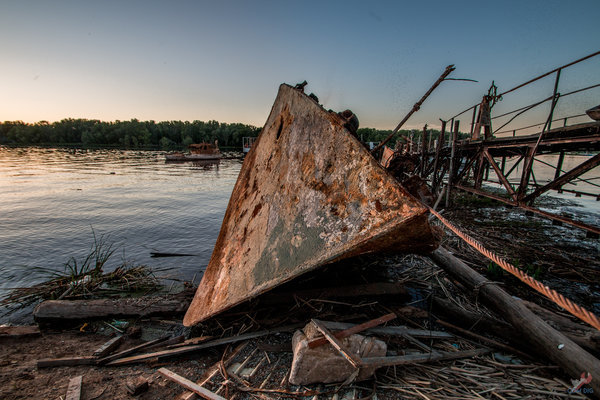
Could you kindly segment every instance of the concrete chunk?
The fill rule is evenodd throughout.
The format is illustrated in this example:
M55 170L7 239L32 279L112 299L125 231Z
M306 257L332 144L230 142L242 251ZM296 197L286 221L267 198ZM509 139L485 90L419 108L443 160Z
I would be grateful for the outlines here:
M315 383L322 383L343 382L355 372L355 368L329 343L312 349L307 346L309 341L320 335L313 323L309 323L302 331L296 331L292 340L292 344L294 353L289 382L295 385L305 385ZM386 355L387 347L384 342L375 338L355 334L341 340L342 345L351 353L360 357L382 357ZM357 381L368 379L372 376L376 368L361 368L357 377Z

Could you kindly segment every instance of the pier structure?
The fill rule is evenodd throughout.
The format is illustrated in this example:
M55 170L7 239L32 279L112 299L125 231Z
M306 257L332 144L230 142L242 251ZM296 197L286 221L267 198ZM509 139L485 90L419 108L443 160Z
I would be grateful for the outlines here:
M555 224L567 224L587 231L588 237L600 237L600 227L540 209L535 202L540 196L552 190L562 193L573 193L576 197L589 196L600 202L600 177L587 178L582 176L600 165L600 123L597 112L577 108L581 101L568 103L570 99L578 99L574 95L592 91L600 87L598 82L561 93L560 88L561 73L578 64L600 55L599 51L541 75L511 89L499 94L494 82L480 102L449 118L439 120L443 123L437 140L432 140L430 133L425 126L419 143L409 143L416 146L397 146L396 156L408 155L413 148L412 156L418 156L420 160L415 172L429 182L435 196L442 199L444 195L448 206L451 190L460 190L501 202L508 206L521 208L528 214L536 214L552 219ZM494 106L508 95L535 85L539 89L538 81L547 77L554 77L552 95L511 111L494 114ZM540 123L523 126L516 125L526 115L539 111L542 105L549 105L549 110ZM577 165L566 168L563 163L567 154L587 155ZM555 172L549 179L536 176L536 167L551 167ZM468 133L461 133L459 118L464 115L471 120ZM495 189L484 183L496 183L500 189ZM547 161L546 155L553 155L551 163ZM574 110L579 111L571 115L564 114ZM586 189L578 189L584 183ZM492 125L499 125L494 130Z

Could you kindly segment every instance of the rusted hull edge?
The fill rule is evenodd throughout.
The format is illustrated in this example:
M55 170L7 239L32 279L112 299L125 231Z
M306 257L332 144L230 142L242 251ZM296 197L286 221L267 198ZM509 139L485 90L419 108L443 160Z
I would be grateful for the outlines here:
M213 254L195 297L184 319L188 327L324 264L360 254L393 249L400 251L428 251L438 246L427 221L427 210L414 199L384 170L355 137L349 134L336 114L329 113L302 93L283 84L265 126L247 156L233 191Z

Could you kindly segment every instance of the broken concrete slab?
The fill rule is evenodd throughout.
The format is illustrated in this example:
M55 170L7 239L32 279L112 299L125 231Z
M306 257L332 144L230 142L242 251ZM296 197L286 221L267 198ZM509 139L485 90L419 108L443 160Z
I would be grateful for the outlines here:
M302 331L295 331L292 341L294 355L289 380L293 385L303 385L315 383L323 383L344 382L356 372L356 368L337 351L332 345L328 344L314 348L310 348L308 343L322 334L311 321ZM386 355L387 349L386 343L376 338L355 334L340 340L346 350L358 358L369 357L382 357ZM376 368L360 368L356 380L365 380L372 376Z

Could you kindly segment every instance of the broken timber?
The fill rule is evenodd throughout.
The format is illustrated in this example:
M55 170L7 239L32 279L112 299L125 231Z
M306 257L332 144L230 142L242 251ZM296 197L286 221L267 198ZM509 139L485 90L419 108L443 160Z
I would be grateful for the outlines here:
M183 387L187 389L192 391L202 397L206 399L213 400L227 400L221 396L220 396L185 378L180 376L169 370L165 368L161 368L157 371L166 378L177 383Z
M369 152L344 126L345 121L335 113L327 111L302 92L284 84L280 86L279 92L263 130L246 157L233 191L211 259L193 301L184 317L184 325L191 326L322 265L361 254L382 251L432 251L437 245L427 221L427 211L379 165Z
M41 323L50 323L59 321L96 319L107 318L148 317L152 316L182 314L187 310L191 300L189 292L185 291L169 298L159 297L108 299L86 300L48 300L41 303L34 309L33 315L36 322Z

